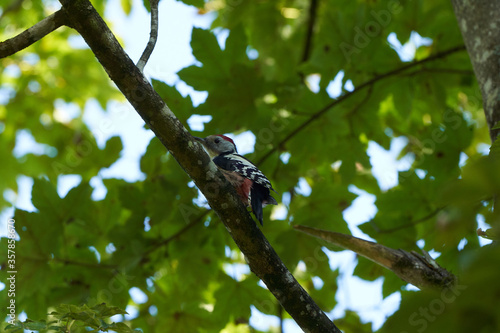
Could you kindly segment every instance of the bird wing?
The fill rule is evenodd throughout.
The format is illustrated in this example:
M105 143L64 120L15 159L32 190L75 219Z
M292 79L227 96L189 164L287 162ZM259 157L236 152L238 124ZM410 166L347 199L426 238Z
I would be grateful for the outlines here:
M256 183L276 192L272 187L271 183L263 173L250 161L244 157L238 154L226 154L220 155L214 158L213 161L217 166L225 170L233 171L255 182Z

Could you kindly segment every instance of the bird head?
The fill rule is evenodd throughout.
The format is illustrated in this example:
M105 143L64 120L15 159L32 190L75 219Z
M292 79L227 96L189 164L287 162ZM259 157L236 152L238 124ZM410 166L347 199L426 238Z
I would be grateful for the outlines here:
M205 138L194 137L197 141L201 143L210 156L212 158L221 154L228 153L237 153L237 150L233 140L226 136L222 135L211 135Z

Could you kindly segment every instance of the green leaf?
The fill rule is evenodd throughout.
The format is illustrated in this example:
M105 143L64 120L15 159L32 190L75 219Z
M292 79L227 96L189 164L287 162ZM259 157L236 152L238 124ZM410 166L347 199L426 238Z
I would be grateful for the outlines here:
M496 123L495 124L491 129L493 130L498 129L500 129L500 122L498 122Z
M34 179L33 190L32 194L33 198L33 203L36 208L40 211L57 216L58 214L57 208L59 207L59 203L61 199L57 193L55 186L49 181L45 179Z
M255 299L253 290L261 289L254 280L245 282L246 280L238 282L226 276L225 276L220 279L220 288L215 292L214 296L216 300L213 315L223 321L230 321L231 319L244 318L250 318L250 305ZM231 301L235 296L239 301L236 303Z
M175 87L167 85L166 83L153 79L152 82L154 88L175 114L180 121L187 126L187 121L192 114L193 104L190 96L183 97L180 93Z
M344 317L339 319L335 320L335 324L341 327L345 330L349 329L349 330L353 332L366 333L372 332L371 323L362 323L361 319L357 313L353 311L346 311Z
M130 0L121 0L121 6L126 15L130 15L130 13L132 9L132 1Z
M24 322L18 321L13 325L12 324L7 326L6 325L6 330L12 330L15 332L25 330L40 330L47 329L47 325L45 321L46 320L35 321L28 319L27 318Z
M244 28L241 24L232 29L227 39L226 39L224 52L225 56L233 62L244 63L248 62L247 52L246 54L248 42L245 33Z
M191 45L193 54L198 61L201 62L204 68L204 73L210 77L224 76L228 74L227 62L225 61L225 57L220 47L214 34L206 30L198 28L193 28L191 39Z
M117 314L127 314L127 312L115 306L109 306L105 303L101 303L91 308L96 314L97 315L101 317L110 317Z
M411 80L398 80L397 88L395 87L393 94L394 105L400 114L402 119L406 118L410 115L413 108L413 98L414 100L413 94L414 88Z

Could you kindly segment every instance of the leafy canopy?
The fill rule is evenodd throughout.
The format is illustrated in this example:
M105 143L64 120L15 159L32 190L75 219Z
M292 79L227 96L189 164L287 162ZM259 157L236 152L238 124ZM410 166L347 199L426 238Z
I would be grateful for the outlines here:
M291 228L293 223L346 233L354 229L345 222L344 212L363 191L376 197L377 214L358 228L377 242L396 249L436 251L441 254L437 262L460 277L460 285L444 294L411 291L390 272L364 259L357 260L354 275L369 282L383 276L383 297L401 292L401 308L387 320L381 331L424 329L459 332L499 330L499 316L494 295L498 294L498 248L480 247L476 231L479 219L496 227L498 218L491 208L500 186L496 156L486 157L483 146L489 144L479 91L449 2L444 0L402 2L302 1L183 1L215 16L211 30L193 28L191 46L197 63L177 72L180 79L196 90L209 92L206 101L195 108L191 99L163 81L153 79L152 84L184 125L193 114L213 117L199 135L252 132L256 139L254 152L248 156L262 168L280 194L280 207L266 209L264 233L286 264L325 312L337 307L338 271L329 268L326 245ZM249 332L250 306L268 315L278 315L276 302L251 273L231 274L246 263L217 218L206 209L189 179L157 139L153 137L139 163L144 177L132 183L119 179L102 179L107 195L95 201L91 179L117 161L124 150L120 137L110 137L102 148L83 119L85 107L93 99L105 110L110 100L124 100L88 49L75 49L69 42L75 32L62 28L14 56L1 60L0 141L0 159L3 163L0 209L13 205L21 175L34 179L32 194L33 212L15 209L16 230L20 238L16 245L18 275L16 295L17 312L25 311L31 321L16 324L11 328L39 330L64 328L70 318L78 323L70 331L100 330L162 332L166 326L173 332ZM406 142L399 157L411 161L408 169L397 172L397 185L383 191L389 172L376 179L372 170L374 158L367 153L370 142L388 150L395 139ZM2 14L0 36L4 41L47 16L50 2L33 1ZM431 41L416 48L411 63L403 61L388 39L391 34L404 44L414 40L415 32ZM336 322L343 331L371 332L370 325L361 323L360 314L349 310ZM19 154L14 150L20 133L29 133L42 148L40 152ZM62 198L57 192L61 175L78 175L82 181ZM106 318L121 313L128 306L137 309L139 315L116 322ZM133 301L128 291L135 286L147 296L143 303ZM68 120L59 115L70 107L77 109L76 116ZM7 258L7 238L0 238L0 257ZM311 194L296 190L300 179L309 185ZM1 290L0 307L8 306L7 288ZM227 39L219 44L215 32L228 31ZM131 13L131 1L121 1L124 12ZM107 2L93 1L102 14ZM334 81L339 83L340 93L333 93ZM433 320L418 310L427 308ZM6 277L2 260L2 282Z

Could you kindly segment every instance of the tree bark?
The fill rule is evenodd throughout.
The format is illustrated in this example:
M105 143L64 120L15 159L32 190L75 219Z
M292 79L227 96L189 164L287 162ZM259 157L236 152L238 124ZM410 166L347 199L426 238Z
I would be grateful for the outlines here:
M494 129L495 125L500 121L500 11L500 1L482 0L469 1L463 0L452 0L452 2L459 26L474 69L475 75L478 81L483 99L483 106L486 118L490 131L490 136L493 143L500 132L500 129Z
M0 43L0 59L10 56L20 51L36 42L58 28L66 24L66 15L60 10L59 10L18 35Z

